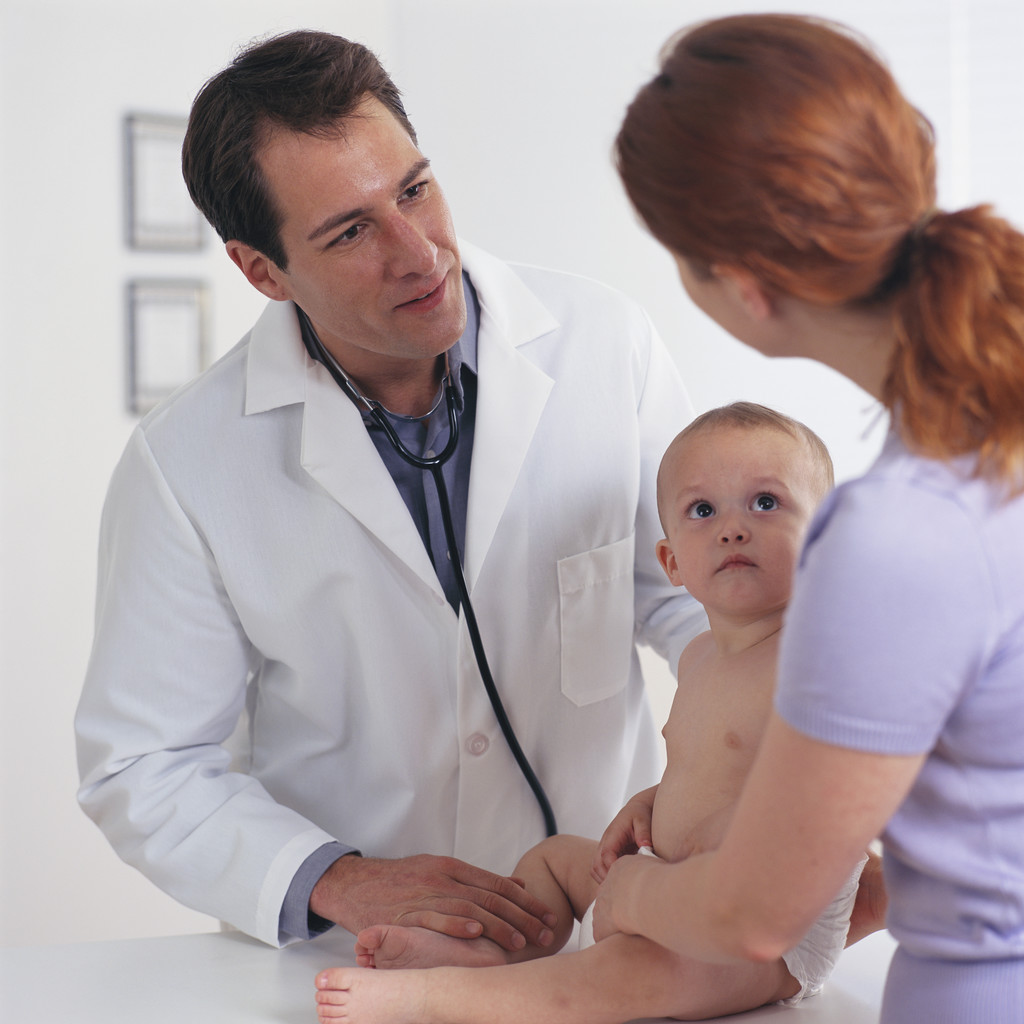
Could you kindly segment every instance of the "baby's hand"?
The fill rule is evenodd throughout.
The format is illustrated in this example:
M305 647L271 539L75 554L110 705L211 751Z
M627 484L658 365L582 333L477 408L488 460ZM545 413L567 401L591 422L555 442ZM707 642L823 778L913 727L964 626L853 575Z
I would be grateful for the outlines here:
M612 864L621 856L636 853L641 846L653 847L651 824L654 799L657 790L656 786L633 796L607 827L598 845L591 871L592 877L599 882L603 882Z

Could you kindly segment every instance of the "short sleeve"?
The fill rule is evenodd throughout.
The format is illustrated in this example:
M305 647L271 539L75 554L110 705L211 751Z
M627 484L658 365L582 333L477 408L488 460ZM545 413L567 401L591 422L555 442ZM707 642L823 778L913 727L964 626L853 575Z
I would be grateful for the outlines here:
M951 497L905 480L867 478L838 488L819 511L805 545L782 635L776 709L793 728L825 742L875 753L914 754L931 750L957 702L976 680L985 655L987 630L994 617L991 577L970 514Z

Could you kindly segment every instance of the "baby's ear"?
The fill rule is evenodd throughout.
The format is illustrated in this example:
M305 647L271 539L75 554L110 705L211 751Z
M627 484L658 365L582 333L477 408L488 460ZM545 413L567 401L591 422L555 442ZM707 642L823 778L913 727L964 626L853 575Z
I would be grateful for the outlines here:
M656 543L656 555L659 563L674 586L682 586L683 584L679 573L675 555L668 540L663 538Z

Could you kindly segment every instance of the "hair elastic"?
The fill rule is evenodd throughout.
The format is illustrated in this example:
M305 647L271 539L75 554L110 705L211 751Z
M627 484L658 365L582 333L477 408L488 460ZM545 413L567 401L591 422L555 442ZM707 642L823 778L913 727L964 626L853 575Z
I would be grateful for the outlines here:
M928 228L942 211L936 207L933 206L923 213L917 220L911 228L907 236L910 243L915 247L923 237Z

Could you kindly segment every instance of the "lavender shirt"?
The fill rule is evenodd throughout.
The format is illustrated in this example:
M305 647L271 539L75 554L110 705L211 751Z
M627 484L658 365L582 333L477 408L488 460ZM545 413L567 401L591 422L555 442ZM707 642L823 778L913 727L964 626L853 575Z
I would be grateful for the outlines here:
M875 465L862 478L837 488L819 511L807 539L783 633L776 707L783 718L799 731L828 743L886 755L929 754L920 775L884 833L886 881L890 896L888 927L907 955L975 962L1014 957L1024 970L1024 497L1006 502L992 486L970 478L970 461L949 465L914 456L892 435Z

